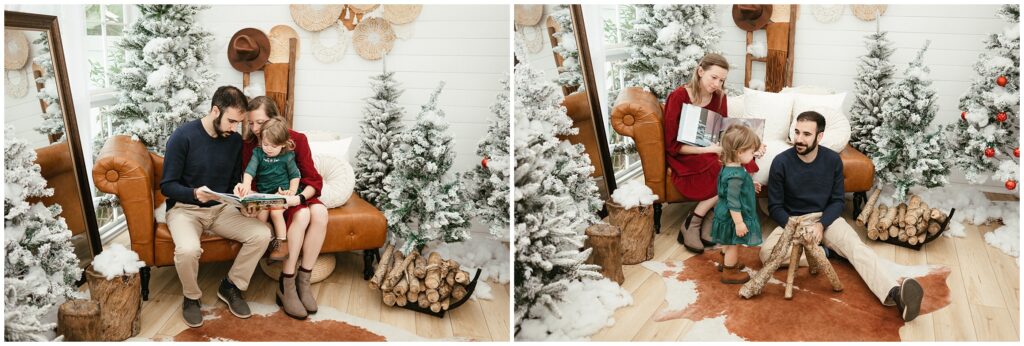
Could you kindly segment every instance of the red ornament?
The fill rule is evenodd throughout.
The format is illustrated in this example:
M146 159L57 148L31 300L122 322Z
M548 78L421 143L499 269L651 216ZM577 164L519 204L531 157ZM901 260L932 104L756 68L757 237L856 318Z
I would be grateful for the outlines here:
M1011 179L1006 181L1005 186L1008 190L1015 190L1017 183L1015 180Z
M1003 87L1007 84L1007 80L1005 76L999 76L996 80L997 85L1001 86L999 87Z
M1006 113L1005 112L1001 112L997 114L996 120L1001 123L1002 122L1006 121L1007 117Z
M993 148L989 147L990 148L986 148L984 152L985 156L990 158L995 156L995 151Z
M962 111L961 116L962 120L966 121L966 112L964 111Z
M1020 150L1019 152L1019 147L1015 148L1014 152L1014 156L1017 157L1021 157L1019 156Z
M487 167L488 169L488 158L486 157L484 157L481 162L482 167L486 169Z

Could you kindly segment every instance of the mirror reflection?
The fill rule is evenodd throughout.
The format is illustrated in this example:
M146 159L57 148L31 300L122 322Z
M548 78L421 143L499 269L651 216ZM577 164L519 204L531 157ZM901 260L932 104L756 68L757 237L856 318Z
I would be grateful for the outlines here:
M55 71L48 32L44 31L5 28L5 105L4 113L5 125L14 132L4 132L23 141L36 152L36 163L40 165L41 175L47 182L47 187L53 189L53 196L29 201L29 203L41 202L46 205L60 204L61 214L72 234L72 242L83 269L90 264L93 256L86 211L79 188L79 178L76 174L72 149L65 135L66 123L59 90L59 79ZM87 196L86 201L93 200Z

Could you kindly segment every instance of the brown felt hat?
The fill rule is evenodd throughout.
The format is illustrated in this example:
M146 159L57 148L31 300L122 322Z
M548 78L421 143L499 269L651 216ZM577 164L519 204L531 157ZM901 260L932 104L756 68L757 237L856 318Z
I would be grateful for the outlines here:
M760 30L770 23L773 10L773 5L767 4L768 5L747 4L745 5L732 5L732 16L736 25L741 29L748 31Z
M230 64L237 70L241 72L251 72L261 69L267 62L269 58L271 50L270 42L268 36L260 30L255 28L245 28L235 33L229 42L227 53Z

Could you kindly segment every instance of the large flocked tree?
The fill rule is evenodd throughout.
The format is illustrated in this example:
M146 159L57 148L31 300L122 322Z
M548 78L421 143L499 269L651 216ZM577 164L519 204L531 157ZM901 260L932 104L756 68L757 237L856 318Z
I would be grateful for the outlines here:
M867 36L865 44L868 51L866 55L860 57L854 84L854 99L850 111L851 133L850 145L866 154L875 152L877 148L875 141L875 130L881 123L881 110L884 100L883 96L892 84L892 78L896 70L894 66L889 60L895 50L887 37L887 32L877 32Z
M51 136L57 141L63 140L65 130L63 116L58 93L51 53L49 46L48 33L43 33L37 40L33 41L34 45L42 47L38 55L33 59L34 63L40 66L42 73L39 78L35 78L35 82L43 85L43 89L37 93L37 98L46 104L46 109L41 113L42 123L34 129L45 135Z
M959 101L961 120L947 127L951 155L956 166L962 169L970 182L979 184L991 179L1001 182L1010 190L1016 190L1019 165L1020 113L1020 60L1019 5L1009 4L1001 7L997 14L1010 24L1002 32L991 34L984 42L986 51L980 55L973 67L977 75Z
M356 155L356 180L355 189L361 197L376 207L382 207L383 183L384 178L389 175L394 168L392 149L397 144L398 134L403 131L402 119L404 115L404 108L397 103L397 99L401 96L403 92L394 78L394 72L385 72L370 78L370 87L374 95L367 99L363 111L364 117L360 125L361 142L359 150Z
M476 153L482 157L481 164L475 167L466 174L467 192L474 205L474 215L487 225L491 235L497 239L508 240L509 218L509 185L511 174L509 146L510 129L509 80L507 76L501 82L502 90L498 95L495 103L491 106L491 110L494 115L488 130L478 145Z
M515 323L517 327L526 319L541 318L530 314L534 306L543 305L558 313L556 303L561 300L569 282L586 278L600 278L596 265L583 264L592 250L583 248L586 237L583 232L587 226L598 221L596 214L602 203L598 195L598 188L590 175L594 170L582 146L557 138L576 132L564 108L559 103L561 93L556 93L554 84L543 78L541 73L528 65L524 47L518 44L516 51L520 59L515 68L515 121L514 148L516 163L514 174L515 256Z

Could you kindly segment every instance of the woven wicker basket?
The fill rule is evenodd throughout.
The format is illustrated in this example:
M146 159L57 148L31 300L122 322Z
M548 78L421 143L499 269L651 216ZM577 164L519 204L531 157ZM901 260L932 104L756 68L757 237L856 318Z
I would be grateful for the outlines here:
M314 8L313 5L290 5L291 16L298 26L306 30L314 32L320 31L329 27L337 22L346 5L324 5Z
M515 15L515 24L527 26L530 26L538 24L543 16L544 5L532 5L524 4L522 5L518 4L514 5Z
M364 14L370 12L374 10L381 5L378 4L348 4L349 8L354 12L358 14Z
M887 8L887 5L851 5L851 10L856 17L864 21L870 21L875 20L877 16L884 14Z
M380 59L390 51L393 47L396 36L390 25L386 20L379 18L370 18L359 23L353 33L353 44L356 51L361 57L370 60L376 60Z
M422 10L422 5L383 5L383 15L384 19L393 24L406 24L411 22L419 16Z
M336 258L334 254L321 254L315 262L310 281L313 283L319 282L325 279L331 275L336 266ZM271 265L267 265L267 259L262 259L259 263L261 270L269 277L275 280L279 279L284 261L278 261Z

